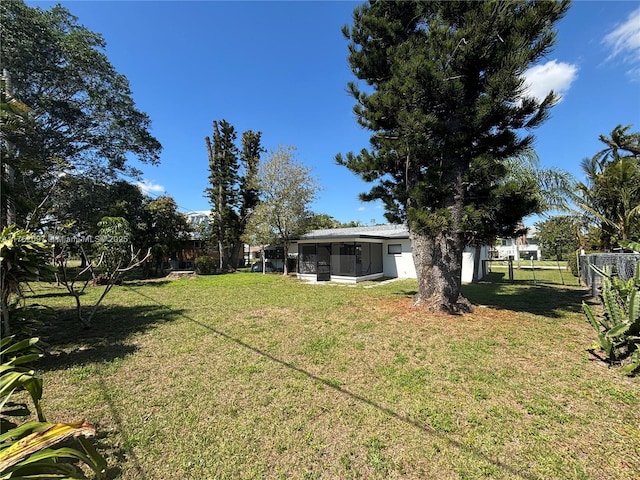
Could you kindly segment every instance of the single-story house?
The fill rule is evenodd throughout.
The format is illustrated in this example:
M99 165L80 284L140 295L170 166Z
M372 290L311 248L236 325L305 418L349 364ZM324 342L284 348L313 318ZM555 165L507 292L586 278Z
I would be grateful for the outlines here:
M301 279L315 281L358 282L383 278L416 278L416 272L413 260L409 231L406 225L389 224L383 225L331 229L315 230L303 235L292 244L289 253L298 257L297 277ZM488 248L484 247L480 249L480 259L475 263L476 248L468 247L463 254L462 281L469 284L473 279L474 267L477 271L477 279L482 277L481 260L487 259Z

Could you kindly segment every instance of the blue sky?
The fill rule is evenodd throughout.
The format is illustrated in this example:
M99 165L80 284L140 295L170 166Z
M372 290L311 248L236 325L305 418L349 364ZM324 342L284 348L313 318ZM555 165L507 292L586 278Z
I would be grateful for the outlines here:
M154 197L166 192L176 200L182 212L210 208L203 192L208 185L208 166L204 138L212 132L212 120L225 119L235 126L239 138L245 130L263 131L262 146L273 150L279 145L294 145L297 150L297 160L311 167L322 189L312 209L319 213L326 213L341 221L359 220L366 224L385 222L380 204L359 202L357 194L369 188L346 168L335 165L334 155L367 147L370 133L359 128L352 112L353 100L346 92L346 83L353 79L347 60L347 42L341 34L341 26L351 22L352 11L360 2L334 1L247 2L195 1L95 1L26 2L45 9L62 2L88 29L102 34L107 43L106 54L117 70L129 79L137 107L151 116L152 132L163 145L160 166L141 165L146 189ZM600 150L599 134L610 132L618 124L633 124L633 131L640 131L640 1L583 1L577 0L558 26L558 40L554 51L527 73L533 95L545 95L551 88L562 94L562 101L553 109L550 120L534 132L542 167L562 168L580 178L580 161Z

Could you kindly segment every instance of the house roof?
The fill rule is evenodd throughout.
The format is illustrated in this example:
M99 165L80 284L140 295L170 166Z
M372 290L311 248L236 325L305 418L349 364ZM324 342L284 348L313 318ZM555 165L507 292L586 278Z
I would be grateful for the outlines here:
M404 239L409 238L409 232L406 225L394 224L384 224L386 225L365 226L342 228L313 230L303 235L298 239L299 241L318 240L326 240L349 237L350 238L390 239Z

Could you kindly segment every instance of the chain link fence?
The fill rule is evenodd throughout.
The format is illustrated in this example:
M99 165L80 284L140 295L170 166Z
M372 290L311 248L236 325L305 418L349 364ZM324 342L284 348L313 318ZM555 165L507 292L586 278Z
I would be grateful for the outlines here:
M600 269L609 264L612 268L612 272L616 274L619 279L627 280L633 277L636 263L640 260L640 254L634 253L598 253L596 254L580 255L580 275L585 284L590 287L592 296L598 296L601 283L601 276L589 265L594 265Z

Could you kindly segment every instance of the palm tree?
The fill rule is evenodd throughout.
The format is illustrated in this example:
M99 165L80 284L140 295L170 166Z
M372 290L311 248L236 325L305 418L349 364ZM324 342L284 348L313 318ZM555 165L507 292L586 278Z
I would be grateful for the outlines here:
M599 140L605 144L606 148L598 152L591 158L595 161L602 167L609 161L621 157L620 152L623 151L629 152L630 156L640 156L640 132L627 134L632 125L623 126L618 124L612 131L609 138L602 134L599 136Z
M640 133L627 134L630 126L623 127L619 124L611 133L610 137L601 134L599 138L607 147L592 157L583 160L581 166L587 180L576 185L576 203L586 218L600 225L602 247L607 251L619 240L633 239L640 236Z
M529 182L538 186L539 214L554 210L568 211L571 193L575 188L575 181L572 175L565 171L555 168L547 169L539 167L539 158L534 149L530 148L520 155L507 160L507 174L505 181L516 181L524 184Z

